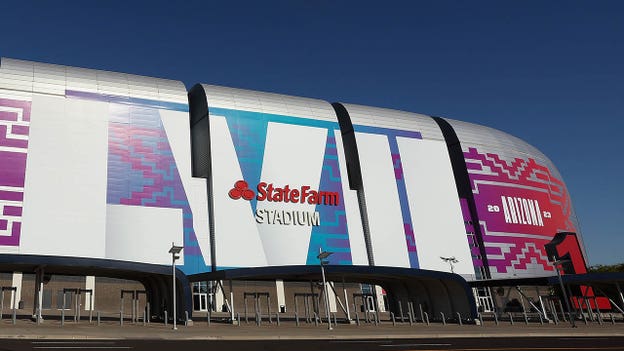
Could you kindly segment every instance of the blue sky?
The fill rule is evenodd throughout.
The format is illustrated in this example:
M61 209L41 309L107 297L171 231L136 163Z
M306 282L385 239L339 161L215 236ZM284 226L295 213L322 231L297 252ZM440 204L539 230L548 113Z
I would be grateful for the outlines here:
M621 179L624 168L620 137L624 128L624 1L211 1L4 1L0 15L0 56L182 80L189 87L199 82L391 108L453 118L494 127L520 137L545 153L559 168L571 194L591 264L624 263L624 186Z

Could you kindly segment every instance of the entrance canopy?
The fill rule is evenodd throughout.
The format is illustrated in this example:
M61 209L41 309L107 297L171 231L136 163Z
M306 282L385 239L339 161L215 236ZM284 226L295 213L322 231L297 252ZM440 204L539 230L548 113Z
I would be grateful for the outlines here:
M54 275L91 276L124 279L138 281L145 287L148 300L151 305L151 311L158 316L172 303L172 270L171 266L103 259L70 257L11 254L0 254L0 272L13 272L34 273L45 281L44 276ZM186 275L177 269L176 274L177 287L180 292L177 296L178 304L180 308L178 315L184 317L184 311L192 312L192 306L190 288Z
M398 311L400 304L405 310L410 302L416 305L421 305L432 316L439 316L441 311L445 316L454 318L458 312L464 318L476 318L476 307L470 287L462 277L456 274L435 271L405 268L372 266L326 265L325 272L327 281L370 284L382 286L386 291L391 310ZM190 281L205 281L228 280L272 281L277 279L285 281L318 281L322 279L320 266L302 265L293 266L278 266L247 268L230 269L192 275L188 276Z

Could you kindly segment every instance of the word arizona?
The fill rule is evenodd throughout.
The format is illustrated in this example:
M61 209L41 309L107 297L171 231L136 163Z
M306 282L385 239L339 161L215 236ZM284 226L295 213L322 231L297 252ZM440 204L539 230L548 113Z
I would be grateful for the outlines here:
M544 226L542 214L537 200L521 198L517 197L501 196L502 205L506 223L521 224L539 226Z

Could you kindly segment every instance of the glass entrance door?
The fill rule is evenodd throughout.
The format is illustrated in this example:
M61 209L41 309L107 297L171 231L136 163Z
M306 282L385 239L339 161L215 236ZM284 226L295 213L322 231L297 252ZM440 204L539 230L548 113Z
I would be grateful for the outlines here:
M207 282L194 282L192 287L193 291L193 311L208 311L208 295Z

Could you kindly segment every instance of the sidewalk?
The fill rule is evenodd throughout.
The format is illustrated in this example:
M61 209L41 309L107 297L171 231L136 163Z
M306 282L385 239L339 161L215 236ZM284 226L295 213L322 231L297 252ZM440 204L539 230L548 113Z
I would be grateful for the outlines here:
M238 326L213 322L209 327L206 321L196 320L193 326L178 325L178 330L174 331L171 324L167 326L160 323L151 323L145 326L141 323L134 324L127 322L121 327L118 322L107 321L98 326L95 321L91 324L84 320L79 323L67 320L64 326L57 320L47 320L39 325L32 321L23 319L17 321L16 325L12 325L10 320L0 320L0 338L5 339L19 338L24 339L179 339L198 340L202 339L223 340L314 339L379 339L424 338L491 337L554 336L563 337L586 336L624 336L624 323L600 325L596 323L586 325L581 322L577 328L571 328L569 324L544 324L534 323L527 325L517 322L512 326L509 322L496 325L492 322L486 322L484 326L470 325L449 325L433 324L429 326L422 324L415 324L411 326L407 323L394 326L388 322L376 326L370 324L354 325L340 324L330 331L326 325L302 324L297 327L293 321L283 322L278 327L276 323L263 322L260 327L251 323Z

